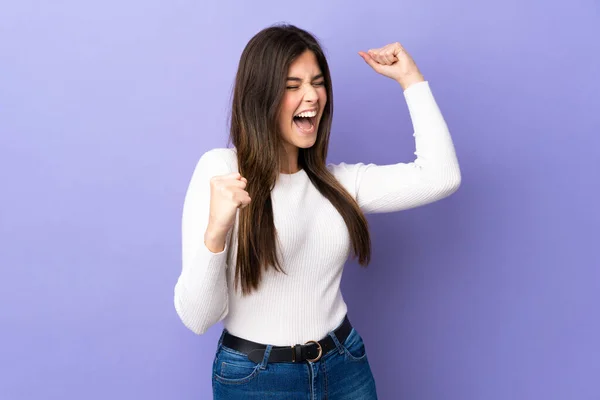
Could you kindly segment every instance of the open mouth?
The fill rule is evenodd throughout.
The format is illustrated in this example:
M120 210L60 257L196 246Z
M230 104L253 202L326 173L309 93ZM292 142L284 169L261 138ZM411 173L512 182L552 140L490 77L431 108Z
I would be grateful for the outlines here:
M313 133L315 130L317 119L316 112L309 112L307 113L303 113L299 115L293 117L293 121L296 126L301 133Z

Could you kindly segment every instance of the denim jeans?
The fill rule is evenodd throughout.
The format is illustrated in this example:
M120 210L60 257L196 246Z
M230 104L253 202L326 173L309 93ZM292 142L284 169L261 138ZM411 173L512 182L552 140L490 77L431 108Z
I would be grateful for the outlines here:
M329 333L337 347L325 354L315 363L307 361L300 363L283 362L279 363L267 362L272 346L267 346L262 362L256 363L250 360L243 354L222 345L222 335L219 341L214 361L212 383L214 400L232 400L237 399L252 400L265 399L304 400L377 400L375 382L368 361L365 347L362 338L354 327L347 339L341 344L333 333Z

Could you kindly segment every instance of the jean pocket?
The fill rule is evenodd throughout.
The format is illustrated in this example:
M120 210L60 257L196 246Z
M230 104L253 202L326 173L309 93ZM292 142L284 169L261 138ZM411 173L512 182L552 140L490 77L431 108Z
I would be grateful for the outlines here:
M366 359L366 349L362 338L354 328L353 328L343 344L347 358L353 361L362 361Z
M221 348L216 357L213 374L215 380L224 384L244 384L249 382L257 376L260 370L260 364L255 363L247 358L247 356L232 350L231 351L224 348Z

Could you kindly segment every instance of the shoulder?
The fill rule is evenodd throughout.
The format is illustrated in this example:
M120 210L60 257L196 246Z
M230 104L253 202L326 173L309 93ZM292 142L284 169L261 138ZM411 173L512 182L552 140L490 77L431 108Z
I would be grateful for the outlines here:
M338 180L343 181L356 178L359 173L371 164L365 164L361 162L353 164L342 162L337 164L331 163L327 163L327 168Z
M199 159L196 166L196 170L201 170L212 173L214 175L221 175L239 171L238 170L237 159L237 153L235 148L213 148L203 153Z
M337 164L331 163L327 163L327 168L332 175L354 196L356 195L356 190L359 183L360 177L365 168L368 166L363 163L350 164L348 163L342 162Z

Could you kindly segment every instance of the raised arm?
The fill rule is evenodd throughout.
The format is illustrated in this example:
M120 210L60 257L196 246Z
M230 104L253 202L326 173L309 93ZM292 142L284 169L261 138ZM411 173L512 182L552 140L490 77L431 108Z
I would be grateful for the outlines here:
M457 190L461 182L461 174L453 143L447 125L435 100L428 82L423 77L412 59L398 42L382 48L359 53L368 64L377 72L398 82L402 88L412 121L417 157L413 162L387 165L363 164L364 163L329 165L330 170L342 181L354 196L362 210L367 213L393 212L412 208L434 202L450 195Z

